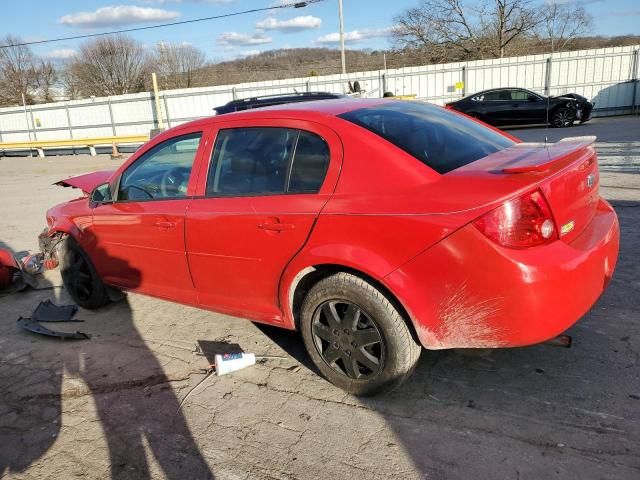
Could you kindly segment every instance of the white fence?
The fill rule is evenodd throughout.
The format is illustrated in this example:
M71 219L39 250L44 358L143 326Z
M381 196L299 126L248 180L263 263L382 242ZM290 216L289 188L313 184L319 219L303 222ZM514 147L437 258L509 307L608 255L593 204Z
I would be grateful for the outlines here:
M380 97L386 90L398 95L416 95L418 99L440 104L459 98L466 94L497 87L524 87L544 94L555 95L572 92L586 96L596 103L594 115L609 115L633 113L640 104L639 72L640 68L640 45L557 53L553 55L535 55L365 72L238 84L234 85L164 91L160 93L162 116L169 127L213 114L212 109L235 98L306 91L325 91L344 94L349 81L358 81L364 91L363 96ZM34 140L57 140L92 137L145 134L157 126L157 115L153 95L149 92L136 94L53 103L33 106L4 108L0 109L0 142L10 142Z

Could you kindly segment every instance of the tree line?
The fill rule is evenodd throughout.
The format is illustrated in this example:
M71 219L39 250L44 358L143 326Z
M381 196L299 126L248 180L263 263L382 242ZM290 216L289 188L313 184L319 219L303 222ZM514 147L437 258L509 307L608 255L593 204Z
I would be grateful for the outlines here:
M18 37L9 35L0 41L7 48L0 48L0 106L21 104L23 100L28 104L53 101L57 91L70 99L127 94L150 90L151 71L157 73L161 90L340 73L340 54L338 50L323 48L302 48L273 50L231 61L213 63L208 61L204 51L186 43L161 43L150 49L131 36L117 35L99 37L82 43L74 56L59 65L38 57ZM347 50L347 64L350 71L375 70L427 64L481 59L638 43L638 36L608 38L589 36L594 20L580 3L555 2L537 3L532 0L421 0L416 5L401 12L394 18L391 36L392 48L385 51Z

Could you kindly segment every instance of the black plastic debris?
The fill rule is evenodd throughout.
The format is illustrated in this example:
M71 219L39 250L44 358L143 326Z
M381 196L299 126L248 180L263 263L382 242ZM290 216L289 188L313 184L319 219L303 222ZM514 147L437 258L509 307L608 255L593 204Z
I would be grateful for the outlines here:
M75 332L60 332L51 330L43 326L37 321L31 318L18 317L17 324L24 329L37 334L59 338L63 339L78 340L90 339L89 335L85 333L77 331Z
M32 320L39 322L82 322L82 320L74 320L72 319L78 309L78 305L64 305L60 306L53 304L50 300L46 300L38 305L32 315Z

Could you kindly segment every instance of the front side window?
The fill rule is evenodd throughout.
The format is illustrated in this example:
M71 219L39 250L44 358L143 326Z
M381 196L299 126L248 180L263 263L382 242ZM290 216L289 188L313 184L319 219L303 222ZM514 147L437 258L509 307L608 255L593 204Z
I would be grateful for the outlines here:
M324 140L312 133L289 128L271 127L248 127L219 130L212 155L207 183L207 196L229 196L283 194L289 193L317 192L325 176L329 160L329 150Z
M182 198L186 197L189 179L202 134L198 132L173 138L158 145L144 154L122 174L118 192L118 200L140 201L162 199Z
M453 113L443 108L416 101L410 102L395 102L369 108L364 108L337 115L374 133L400 148L437 172L443 174L515 144L512 140L472 120Z

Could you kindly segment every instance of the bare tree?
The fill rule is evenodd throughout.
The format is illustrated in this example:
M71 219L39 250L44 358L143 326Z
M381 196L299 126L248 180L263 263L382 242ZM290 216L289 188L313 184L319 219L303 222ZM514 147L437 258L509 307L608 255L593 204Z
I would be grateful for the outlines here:
M504 57L506 47L517 38L528 33L532 33L540 21L540 17L535 6L533 6L529 0L495 0L493 9L489 10L484 16L487 26L494 31L495 39L495 47L499 52L500 58Z
M564 50L574 40L591 29L593 22L593 18L580 3L567 3L555 1L546 4L539 27L539 35L543 43L549 47L552 52Z
M439 58L450 60L483 58L487 56L504 56L507 49L514 40L532 32L540 20L529 0L485 0L468 4L463 0L422 0L419 6L407 10L395 18L396 25L393 34L396 45L401 48L420 48Z
M153 61L153 67L157 72L159 76L161 84L164 89L179 88L186 88L197 86L201 77L201 71L205 64L205 55L203 51L189 44L175 44L162 42L157 45Z
M18 37L7 35L0 42L4 46L10 47L0 48L0 105L16 105L21 103L23 93L28 103L33 103L33 91L36 84L37 74L36 61L31 51L27 46L19 45L23 41Z
M74 92L66 92L82 96L106 96L140 92L145 89L145 82L150 72L150 65L149 56L141 43L130 37L122 35L115 35L92 40L82 45L77 55L68 63L65 75L65 84L73 87Z
M54 101L53 88L58 82L58 72L52 63L44 60L40 60L36 68L35 89L35 96L38 101L45 103Z

